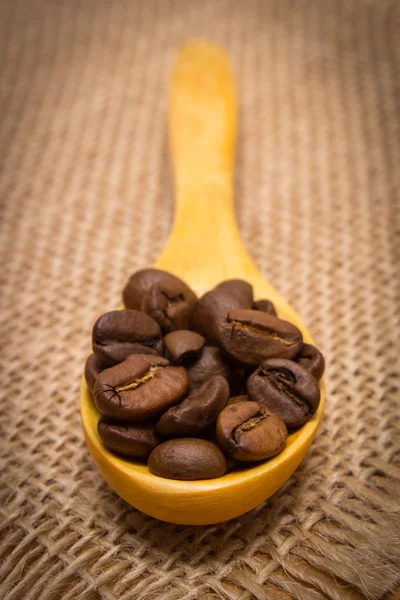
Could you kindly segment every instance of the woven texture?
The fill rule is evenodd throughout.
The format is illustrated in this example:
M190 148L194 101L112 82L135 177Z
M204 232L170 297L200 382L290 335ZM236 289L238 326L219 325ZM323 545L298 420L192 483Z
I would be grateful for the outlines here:
M196 1L11 0L0 2L1 86L0 122L1 278L1 385L0 598L10 600L213 600L323 600L395 599L400 576L399 546L400 448L398 385L399 218L400 160L400 4L395 1L352 0ZM173 198L169 190L166 133L166 89L171 66L180 44L193 37L217 41L228 49L237 75L240 115L236 185L237 216L244 241L265 275L301 314L327 359L327 408L322 427L304 462L285 486L260 508L227 523L203 528L168 525L141 514L116 496L96 471L84 443L78 409L80 372L90 346L91 326L97 316L119 305L121 289L131 271L152 263L166 241L173 217Z

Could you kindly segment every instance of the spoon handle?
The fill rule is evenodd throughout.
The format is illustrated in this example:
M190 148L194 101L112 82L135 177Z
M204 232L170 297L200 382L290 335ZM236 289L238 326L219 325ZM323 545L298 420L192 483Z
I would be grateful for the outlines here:
M175 192L175 216L173 228L167 245L155 266L174 269L174 273L196 281L198 287L207 287L225 277L235 276L240 262L250 260L241 242L234 215L233 194L233 174L236 128L236 112L235 89L231 67L226 53L216 45L203 42L193 42L186 45L179 54L172 77L169 98L169 136Z

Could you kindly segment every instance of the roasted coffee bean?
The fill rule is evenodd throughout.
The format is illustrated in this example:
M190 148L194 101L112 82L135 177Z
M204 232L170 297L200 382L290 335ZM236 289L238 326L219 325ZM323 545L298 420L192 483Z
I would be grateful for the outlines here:
M222 290L228 291L231 296L236 298L241 304L251 305L253 301L253 289L251 285L247 282L243 280L239 279L232 279L223 281L217 285L214 289L219 291Z
M252 306L253 310L258 310L272 315L277 316L277 313L274 305L270 300L266 299L260 299L262 300L255 301Z
M164 339L164 344L166 357L176 364L180 364L187 360L197 358L200 354L205 342L204 337L197 333L189 330L177 330L167 334Z
M190 384L190 389L193 389L208 380L211 376L220 375L226 378L231 388L235 385L235 374L228 364L224 361L218 348L211 346L204 346L200 356L197 360L191 362L186 365Z
M149 268L151 269L142 269L132 274L129 279L123 290L123 301L126 308L141 310L142 301L145 294L154 284L166 280L170 282L170 275L161 270ZM171 274L172 279L176 278Z
M146 354L161 355L163 351L163 345L160 327L150 316L138 311L125 309L108 312L100 317L94 325L92 334L93 352L101 363L105 366L111 366L120 363L133 354Z
M93 393L93 389L97 376L104 370L103 366L93 353L88 358L85 364L84 374L86 382L91 393Z
M192 391L186 399L178 405L171 408L162 415L156 426L158 432L167 437L184 437L197 436L216 420L217 416L227 403L229 395L229 386L225 378L219 375L210 378L204 383Z
M175 286L179 286L182 291L188 293L189 295L193 294L192 290L180 279L174 275L162 270L149 268L151 269L143 269L136 272L131 276L123 291L123 300L126 308L141 310L143 298L153 285L158 284L171 284Z
M164 334L175 330L188 329L190 313L197 299L194 293L182 282L176 283L170 282L154 284L146 293L143 299L141 309L155 319L159 324Z
M283 421L277 416L256 402L236 402L225 407L218 416L216 429L218 442L222 449L235 459L242 461L258 461L273 457L283 450L287 437L287 429Z
M318 382L320 380L324 372L325 368L325 363L324 358L321 352L314 346L310 344L303 344L302 348L299 354L296 358L296 362L311 373L315 378Z
M295 428L306 422L317 410L320 399L320 391L317 382L311 373L295 362L285 359L271 359L263 362L247 381L247 392L251 399L258 402L282 418L288 428Z
M219 319L217 323L216 333L220 347L232 358L243 364L252 365L259 365L263 360L274 357L293 358L299 353L302 343L302 335L299 329L292 324L276 317L259 311L249 310L231 310L227 316Z
M250 399L248 395L244 394L240 395L234 396L228 399L227 405L229 405L233 404L237 402L246 402L250 401Z
M147 420L159 415L172 406L180 401L187 391L189 382L187 372L183 367L171 366L169 361L165 358L148 355L131 355L123 362L102 372L97 378L94 388L94 400L99 411L105 415L123 422L133 422Z
M252 288L248 283L241 280L227 280L218 285L217 287L203 295L197 302L192 311L190 318L190 328L204 336L210 344L216 344L215 326L218 319L223 316L226 316L231 309L251 309L253 302L253 293Z
M225 474L227 467L227 462L224 455L218 446L204 439L190 438L170 439L153 449L148 461L149 470L153 473L162 477L173 479L186 480L195 480L215 478L220 477Z
M215 423L199 434L198 438L204 439L210 442L219 447L217 438L216 433L216 425ZM227 471L230 471L236 468L236 467L243 468L243 463L238 462L229 455L225 455L227 463Z
M160 442L155 430L154 424L147 422L136 424L130 424L124 423L102 416L98 422L98 433L104 445L111 450L125 456L132 457L145 458L149 456L151 452Z

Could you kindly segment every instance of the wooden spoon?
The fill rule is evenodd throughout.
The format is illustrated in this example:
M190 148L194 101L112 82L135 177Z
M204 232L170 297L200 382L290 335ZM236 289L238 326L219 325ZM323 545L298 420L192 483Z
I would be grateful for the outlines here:
M243 246L235 220L233 201L233 171L236 124L235 88L229 60L223 50L211 44L195 42L184 47L179 55L173 75L169 103L169 136L171 147L176 199L176 215L169 241L154 266L169 271L182 278L200 295L224 279L243 278L253 285L256 298L268 298L275 304L279 316L292 322L301 329L305 342L313 343L309 333L296 313L261 274ZM300 463L312 441L322 417L324 406L324 389L321 383L321 401L317 413L297 431L289 436L286 448L277 456L256 466L233 472L216 479L196 481L182 481L165 479L151 474L146 465L118 457L104 448L97 433L98 414L83 378L81 390L81 416L87 444L94 460L107 483L126 501L143 512L164 521L181 524L212 524L230 519L253 509L282 486Z

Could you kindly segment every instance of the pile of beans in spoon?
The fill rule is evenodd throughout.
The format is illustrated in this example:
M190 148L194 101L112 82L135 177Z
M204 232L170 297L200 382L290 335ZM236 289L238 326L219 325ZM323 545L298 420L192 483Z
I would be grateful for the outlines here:
M269 299L254 300L252 286L242 280L223 281L200 298L180 279L170 273L155 269L143 269L133 274L122 292L125 309L107 312L94 323L92 335L93 352L85 364L85 379L101 416L98 422L98 433L104 445L115 454L137 460L147 460L151 472L162 477L186 480L208 479L222 476L230 469L253 465L277 455L284 449L288 433L302 426L317 410L320 399L319 381L324 372L324 358L317 348L303 342L300 330L294 325L277 317L274 306Z

